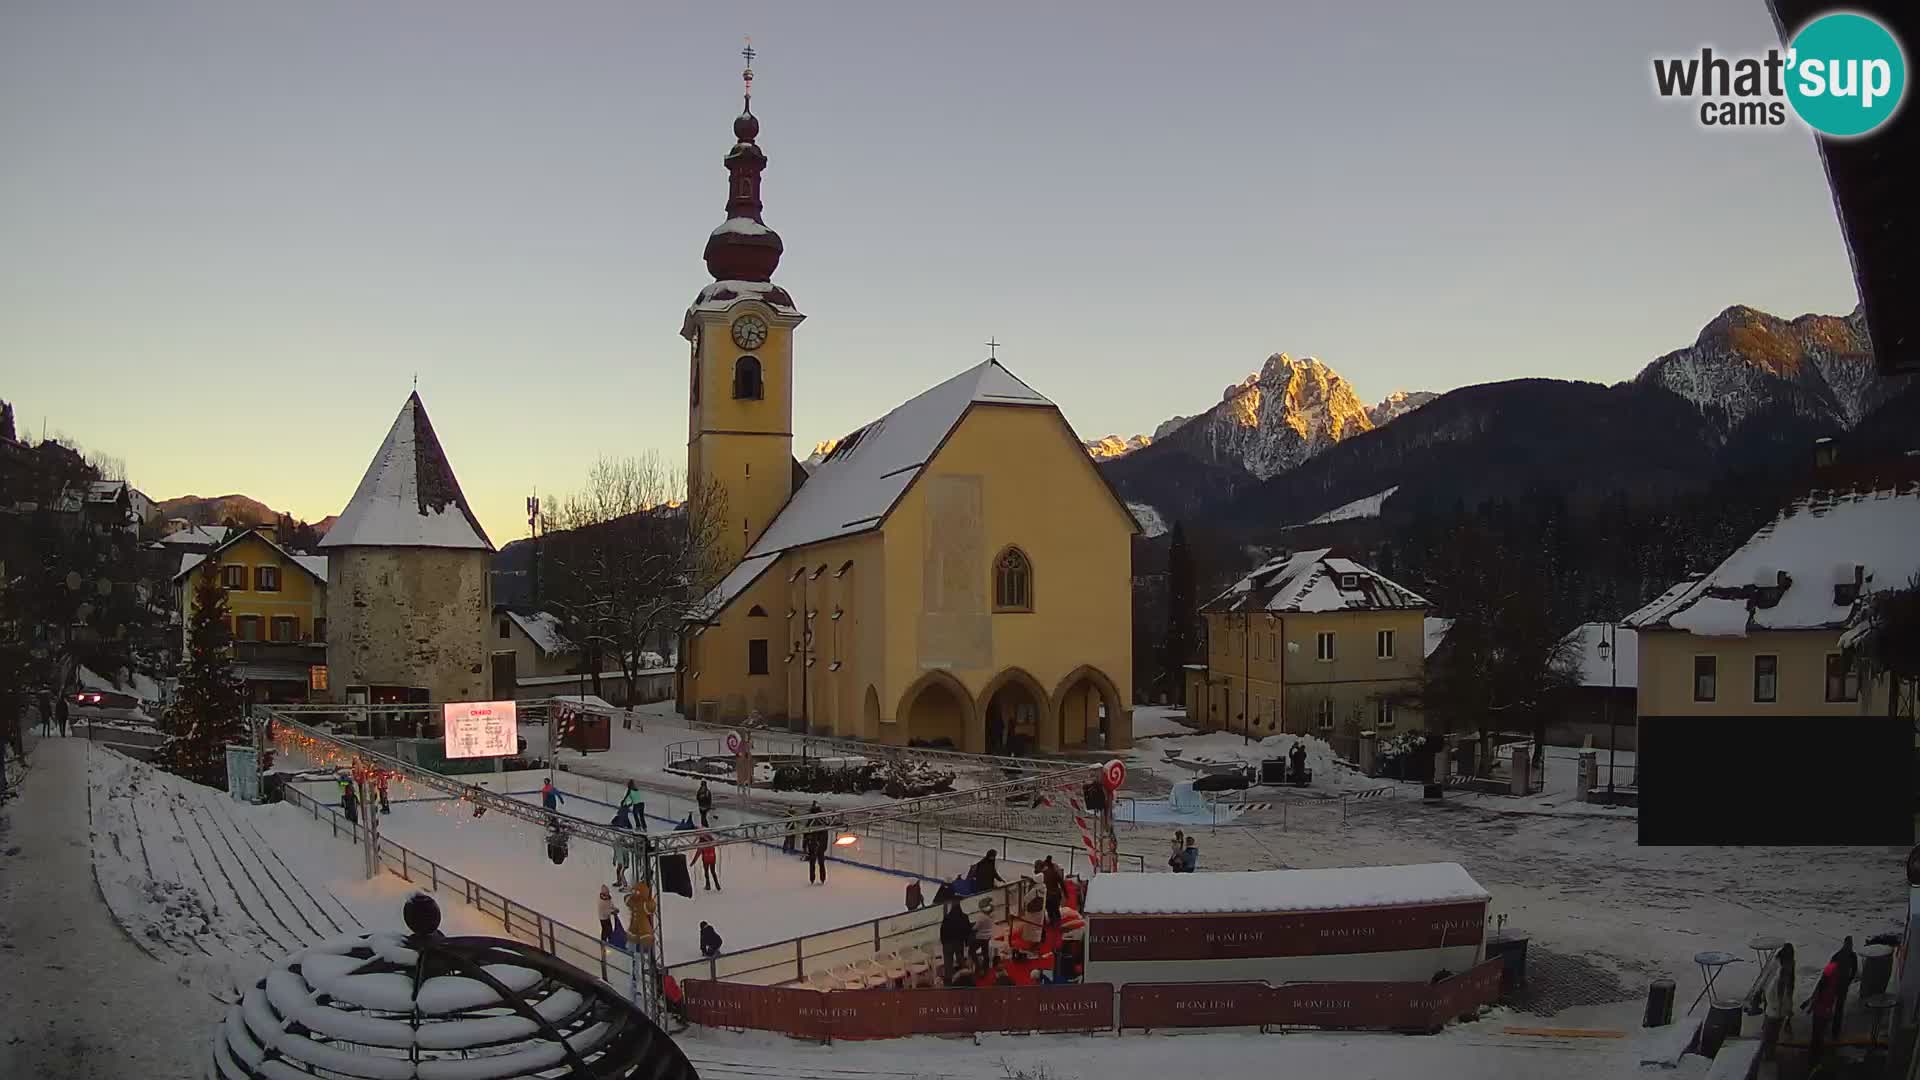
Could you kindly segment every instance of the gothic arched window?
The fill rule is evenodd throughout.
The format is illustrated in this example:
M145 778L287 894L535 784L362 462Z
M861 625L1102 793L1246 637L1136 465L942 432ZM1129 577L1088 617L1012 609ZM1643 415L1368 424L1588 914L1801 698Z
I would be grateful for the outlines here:
M734 370L733 395L734 399L759 400L763 398L762 370L760 362L755 356L747 355L737 359Z
M1018 547L1007 547L994 563L994 607L1000 611L1033 611L1033 572L1029 558Z

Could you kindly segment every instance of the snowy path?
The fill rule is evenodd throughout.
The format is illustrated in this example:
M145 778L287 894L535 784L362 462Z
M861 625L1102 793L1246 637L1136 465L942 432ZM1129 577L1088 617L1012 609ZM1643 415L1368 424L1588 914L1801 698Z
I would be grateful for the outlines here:
M7 976L0 980L0 1077L43 1078L133 1076L182 1077L199 1075L206 1038L224 1008L207 993L184 986L182 970L156 959L119 928L96 883L89 833L87 768L88 744L83 740L51 738L38 741L20 799L0 807L0 953Z

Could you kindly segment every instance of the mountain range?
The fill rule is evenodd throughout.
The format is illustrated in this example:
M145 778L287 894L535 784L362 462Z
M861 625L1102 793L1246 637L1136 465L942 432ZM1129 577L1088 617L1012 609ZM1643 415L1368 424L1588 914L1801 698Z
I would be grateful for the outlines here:
M1216 406L1123 454L1101 458L1099 466L1125 500L1164 522L1183 520L1246 534L1344 522L1551 489L1577 501L1623 492L1644 498L1699 490L1724 472L1796 464L1810 454L1811 441L1869 425L1914 389L1914 379L1877 377L1861 314L1805 315L1790 321L1738 305L1708 321L1693 344L1654 358L1636 377L1613 386L1554 379L1523 379L1465 387L1442 394L1397 394L1371 408L1363 407L1344 379L1317 360L1274 355L1256 375L1227 388Z
M217 525L231 519L243 525L272 524L287 515L249 497L237 493L213 497L189 495L159 501L156 505L157 514L164 519L179 518L198 525ZM330 515L312 525L320 535L324 534L338 516Z

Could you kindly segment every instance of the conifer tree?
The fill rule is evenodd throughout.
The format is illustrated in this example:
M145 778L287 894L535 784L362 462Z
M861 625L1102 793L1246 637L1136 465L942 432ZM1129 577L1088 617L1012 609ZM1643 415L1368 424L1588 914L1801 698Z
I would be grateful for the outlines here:
M1182 523L1176 521L1171 530L1168 559L1168 620L1163 644L1165 677L1171 688L1172 701L1184 703L1185 685L1185 665L1193 659L1197 648L1194 631L1195 613L1195 573L1193 557Z
M244 716L245 695L243 685L233 672L229 637L226 625L227 607L217 559L205 558L195 579L194 604L176 697L166 711L163 725L169 737L159 751L159 762L168 770L201 784L225 787L225 747L231 744L248 742Z

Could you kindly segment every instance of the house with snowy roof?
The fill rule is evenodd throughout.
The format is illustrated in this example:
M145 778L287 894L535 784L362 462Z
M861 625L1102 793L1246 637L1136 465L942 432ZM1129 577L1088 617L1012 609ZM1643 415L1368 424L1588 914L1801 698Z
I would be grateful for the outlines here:
M501 689L508 690L506 697L512 697L512 689L524 678L570 674L577 670L582 658L580 647L567 635L559 616L542 610L495 605L489 667L499 684L494 691L498 699Z
M1636 699L1638 680L1638 634L1632 629L1598 621L1580 624L1562 638L1571 646L1577 665L1574 684L1549 690L1544 710L1548 718L1545 732L1547 743L1554 746L1583 746L1590 737L1595 748L1631 751L1637 748Z
M327 559L327 682L332 701L382 704L486 700L490 692L488 632L492 613L490 570L494 548L466 500L416 391L408 397L350 500L317 546Z
M256 702L301 703L313 700L313 668L326 663L328 569L326 557L294 553L277 544L270 526L228 529L223 540L206 553L184 552L172 579L183 656L198 599L197 588L200 576L210 565L227 604L226 629L234 647L235 671Z
M1811 719L1886 714L1886 681L1864 684L1846 654L1841 640L1873 591L1906 587L1920 567L1920 457L1846 470L1826 467L1812 489L1798 497L1710 572L1679 583L1624 619L1621 626L1637 632L1638 715L1641 725L1681 717L1774 717Z
M704 259L713 278L686 311L681 334L690 344L688 478L693 497L724 501L724 579L705 596L682 636L679 705L689 715L717 721L757 715L797 729L898 744L949 745L971 751L1037 751L1131 742L1131 634L1130 545L1138 524L1097 471L1056 405L990 357L841 438L810 475L793 457L793 334L804 318L785 289L772 282L783 242L762 220L760 126L749 101L732 128L737 140L723 161L731 179L725 220L708 238Z
M1358 755L1363 731L1385 733L1424 726L1424 719L1411 705L1431 646L1437 646L1449 624L1439 620L1429 626L1426 598L1361 564L1322 548L1278 554L1200 607L1207 631L1206 664L1187 666L1189 714L1205 728L1264 736L1283 733L1316 734L1350 756Z

